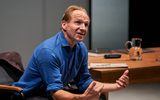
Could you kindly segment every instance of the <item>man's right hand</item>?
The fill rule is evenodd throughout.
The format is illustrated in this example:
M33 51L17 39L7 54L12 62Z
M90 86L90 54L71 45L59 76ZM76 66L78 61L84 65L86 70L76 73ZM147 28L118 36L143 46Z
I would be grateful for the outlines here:
M99 100L100 95L102 91L104 85L101 83L100 83L93 81L82 95L84 96L84 100Z

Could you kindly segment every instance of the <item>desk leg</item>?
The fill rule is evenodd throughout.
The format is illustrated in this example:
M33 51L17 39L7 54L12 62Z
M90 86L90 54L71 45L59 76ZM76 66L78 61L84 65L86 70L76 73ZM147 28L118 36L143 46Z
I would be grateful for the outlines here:
M109 93L108 92L106 93L102 93L102 94L100 98L100 100L108 100L108 97Z
M108 100L108 97L109 93L107 93L109 92L105 93L106 100Z

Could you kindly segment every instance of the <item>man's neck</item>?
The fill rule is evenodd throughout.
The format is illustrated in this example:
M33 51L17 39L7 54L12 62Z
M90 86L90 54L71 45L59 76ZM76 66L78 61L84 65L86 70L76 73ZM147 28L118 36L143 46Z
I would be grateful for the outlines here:
M63 30L64 36L68 42L68 43L72 49L74 47L77 41L73 38L69 36L66 32L65 33Z

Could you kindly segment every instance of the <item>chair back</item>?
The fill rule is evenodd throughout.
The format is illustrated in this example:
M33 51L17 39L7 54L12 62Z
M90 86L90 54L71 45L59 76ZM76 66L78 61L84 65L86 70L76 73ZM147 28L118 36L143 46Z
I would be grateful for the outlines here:
M0 53L0 84L8 84L18 80L20 78L24 71L22 62L20 54L14 51L10 51L12 52L6 52Z
M12 83L19 80L19 79L23 73L24 72L23 65L22 63L20 54L14 51L10 51L12 52L6 52L0 53L0 98L4 98L4 100L23 100L24 98L22 92L22 91L12 88L6 86L8 86Z

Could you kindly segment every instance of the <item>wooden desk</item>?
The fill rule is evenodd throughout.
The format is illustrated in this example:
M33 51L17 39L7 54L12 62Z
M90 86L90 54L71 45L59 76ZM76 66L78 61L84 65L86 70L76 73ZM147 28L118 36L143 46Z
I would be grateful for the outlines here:
M117 59L104 59L102 56L94 57L89 56L88 61L89 65L91 63L127 63L128 65L130 81L131 84L136 83L146 83L160 82L160 61L156 61L156 57L159 55L160 57L160 48L149 48L155 51L153 52L147 53L143 53L142 60L140 61L131 61L129 58L128 54L122 54L122 57ZM92 75L93 79L103 82L108 82L106 83L114 82L121 76L125 69L126 68L107 68L103 69L90 69L90 71Z

